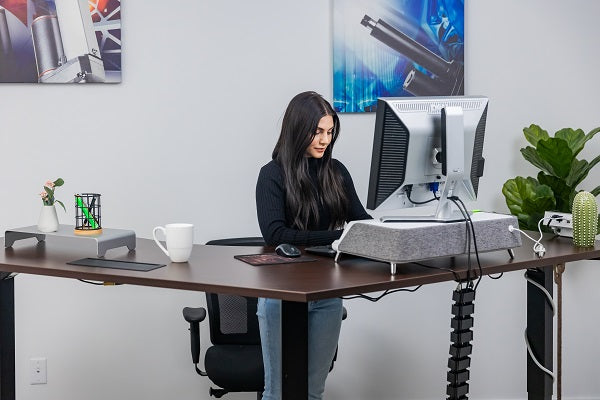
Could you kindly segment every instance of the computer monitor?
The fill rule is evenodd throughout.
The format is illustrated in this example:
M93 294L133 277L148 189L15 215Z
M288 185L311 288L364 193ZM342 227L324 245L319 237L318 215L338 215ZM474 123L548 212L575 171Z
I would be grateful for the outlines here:
M487 113L488 99L482 96L453 96L445 97L378 98L367 205L368 210L389 211L438 203L435 212L398 216L382 217L383 221L407 220L449 222L465 219L449 197L457 197L464 202L476 200L479 179L483 174L484 161L482 154Z

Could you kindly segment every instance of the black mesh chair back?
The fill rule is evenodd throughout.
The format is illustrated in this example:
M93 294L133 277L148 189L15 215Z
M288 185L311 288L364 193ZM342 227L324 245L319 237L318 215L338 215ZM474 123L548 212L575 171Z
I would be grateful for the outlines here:
M257 298L251 298L234 295L228 295L207 293L206 296L208 310L211 342L215 345L228 344L255 344L260 345L260 339L258 321L256 314L257 308Z

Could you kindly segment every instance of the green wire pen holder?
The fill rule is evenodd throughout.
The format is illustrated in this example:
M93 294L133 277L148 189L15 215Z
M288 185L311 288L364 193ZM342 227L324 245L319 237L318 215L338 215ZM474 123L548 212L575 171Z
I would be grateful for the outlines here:
M100 194L94 193L82 193L80 194L75 194L75 226L74 233L78 235L97 235L102 233L101 222L101 213Z

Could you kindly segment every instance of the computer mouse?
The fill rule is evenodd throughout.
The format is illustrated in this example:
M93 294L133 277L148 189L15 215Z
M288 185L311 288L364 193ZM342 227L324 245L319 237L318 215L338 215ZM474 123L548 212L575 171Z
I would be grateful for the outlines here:
M301 253L299 249L293 245L285 243L281 243L283 244L278 245L275 250L278 255L291 258L298 257L302 254Z

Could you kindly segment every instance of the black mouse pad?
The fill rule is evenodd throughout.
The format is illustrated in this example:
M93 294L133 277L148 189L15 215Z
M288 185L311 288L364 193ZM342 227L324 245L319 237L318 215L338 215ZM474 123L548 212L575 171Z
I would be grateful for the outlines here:
M236 255L234 258L242 261L254 266L295 263L308 262L315 261L316 259L311 257L303 256L292 258L276 255L278 254L267 253L267 254Z
M98 267L118 269L132 270L137 271L148 271L165 266L165 264L160 264L144 263L128 261L118 260L114 260L98 258L85 258L79 260L68 262L66 264L72 265L76 265L94 267Z

